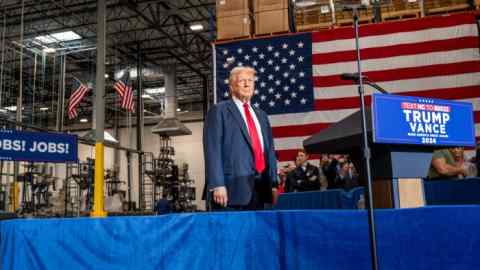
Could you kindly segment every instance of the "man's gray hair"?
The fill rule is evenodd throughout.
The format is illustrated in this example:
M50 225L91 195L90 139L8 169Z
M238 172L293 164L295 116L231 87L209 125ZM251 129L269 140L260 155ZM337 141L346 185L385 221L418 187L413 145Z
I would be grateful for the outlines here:
M255 69L251 67L245 66L236 66L238 67L234 67L230 72L229 78L229 82L230 86L232 84L234 79L239 73L244 72L251 73L255 78L256 73Z

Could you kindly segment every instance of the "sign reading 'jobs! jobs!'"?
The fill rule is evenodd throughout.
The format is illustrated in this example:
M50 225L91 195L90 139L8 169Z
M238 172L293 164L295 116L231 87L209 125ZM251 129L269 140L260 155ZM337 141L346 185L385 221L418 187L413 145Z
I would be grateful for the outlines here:
M49 162L73 162L78 160L78 151L77 136L75 135L40 132L31 132L12 130L0 130L0 159L3 160L26 161Z
M475 146L475 135L473 113L473 105L469 103L419 97L413 97L393 95L374 94L372 98L372 114L373 138L375 143L402 144L428 145L445 146Z

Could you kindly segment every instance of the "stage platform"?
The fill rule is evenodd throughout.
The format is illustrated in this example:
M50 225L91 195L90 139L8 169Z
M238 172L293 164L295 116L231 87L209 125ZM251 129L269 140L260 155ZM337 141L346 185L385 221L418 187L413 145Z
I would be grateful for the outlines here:
M190 214L175 214L147 217L112 217L100 219L86 218L56 219L23 219L0 221L0 237L1 269L8 270L60 269L65 270L92 269L148 269L189 270L198 269L227 270L244 269L248 270L287 269L370 269L367 214L364 210L289 210L283 211L202 213ZM480 249L480 206L440 206L414 209L376 210L377 232L380 269L456 269L480 269L480 261L477 254Z

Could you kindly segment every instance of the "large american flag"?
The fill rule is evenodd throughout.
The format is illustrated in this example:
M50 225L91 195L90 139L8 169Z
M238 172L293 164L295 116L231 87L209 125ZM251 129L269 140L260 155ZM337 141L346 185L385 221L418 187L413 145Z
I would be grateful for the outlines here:
M83 98L88 92L90 89L85 85L78 80L74 78L73 86L73 90L70 96L67 109L69 119L73 119L77 117L78 115L77 108Z
M355 45L353 28L346 27L333 30L235 42L226 44L216 44L215 49L216 101L228 97L228 73L235 66L253 66L257 71L256 91L251 103L267 111L271 122L279 162L293 161L298 149L302 148L303 140L358 110L359 106L358 91L351 81L342 81L339 74L357 72ZM465 101L473 103L475 112L475 124L477 139L480 132L480 62L478 28L474 14L458 14L447 16L432 17L414 20L367 25L360 27L362 68L366 76L393 94L421 96ZM367 99L368 105L373 90L366 86Z

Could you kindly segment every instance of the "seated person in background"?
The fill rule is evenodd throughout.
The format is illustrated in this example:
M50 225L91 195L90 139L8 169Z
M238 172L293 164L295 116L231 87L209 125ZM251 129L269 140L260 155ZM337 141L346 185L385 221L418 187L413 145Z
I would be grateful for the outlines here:
M326 188L326 182L325 178L323 174L319 168L309 163L308 160L309 156L304 149L298 151L296 159L296 167L292 172L288 173L285 187L285 192L291 192L310 191L324 189Z
M460 150L454 152L454 157L455 163L460 165L465 169L465 173L464 177L476 177L477 175L477 169L474 163L467 160L466 160L463 147L462 149L461 147Z
M355 171L353 167L353 164L347 161L343 161L339 163L339 169L336 177L332 184L332 190L333 188L349 190L353 188L358 186L358 176Z
M463 178L467 173L465 168L458 158L461 153L463 153L463 147L453 147L455 148L450 148L438 150L434 151L432 159L430 168L428 174L428 178L433 180L436 179L442 179ZM458 162L455 161L455 156L457 156Z

